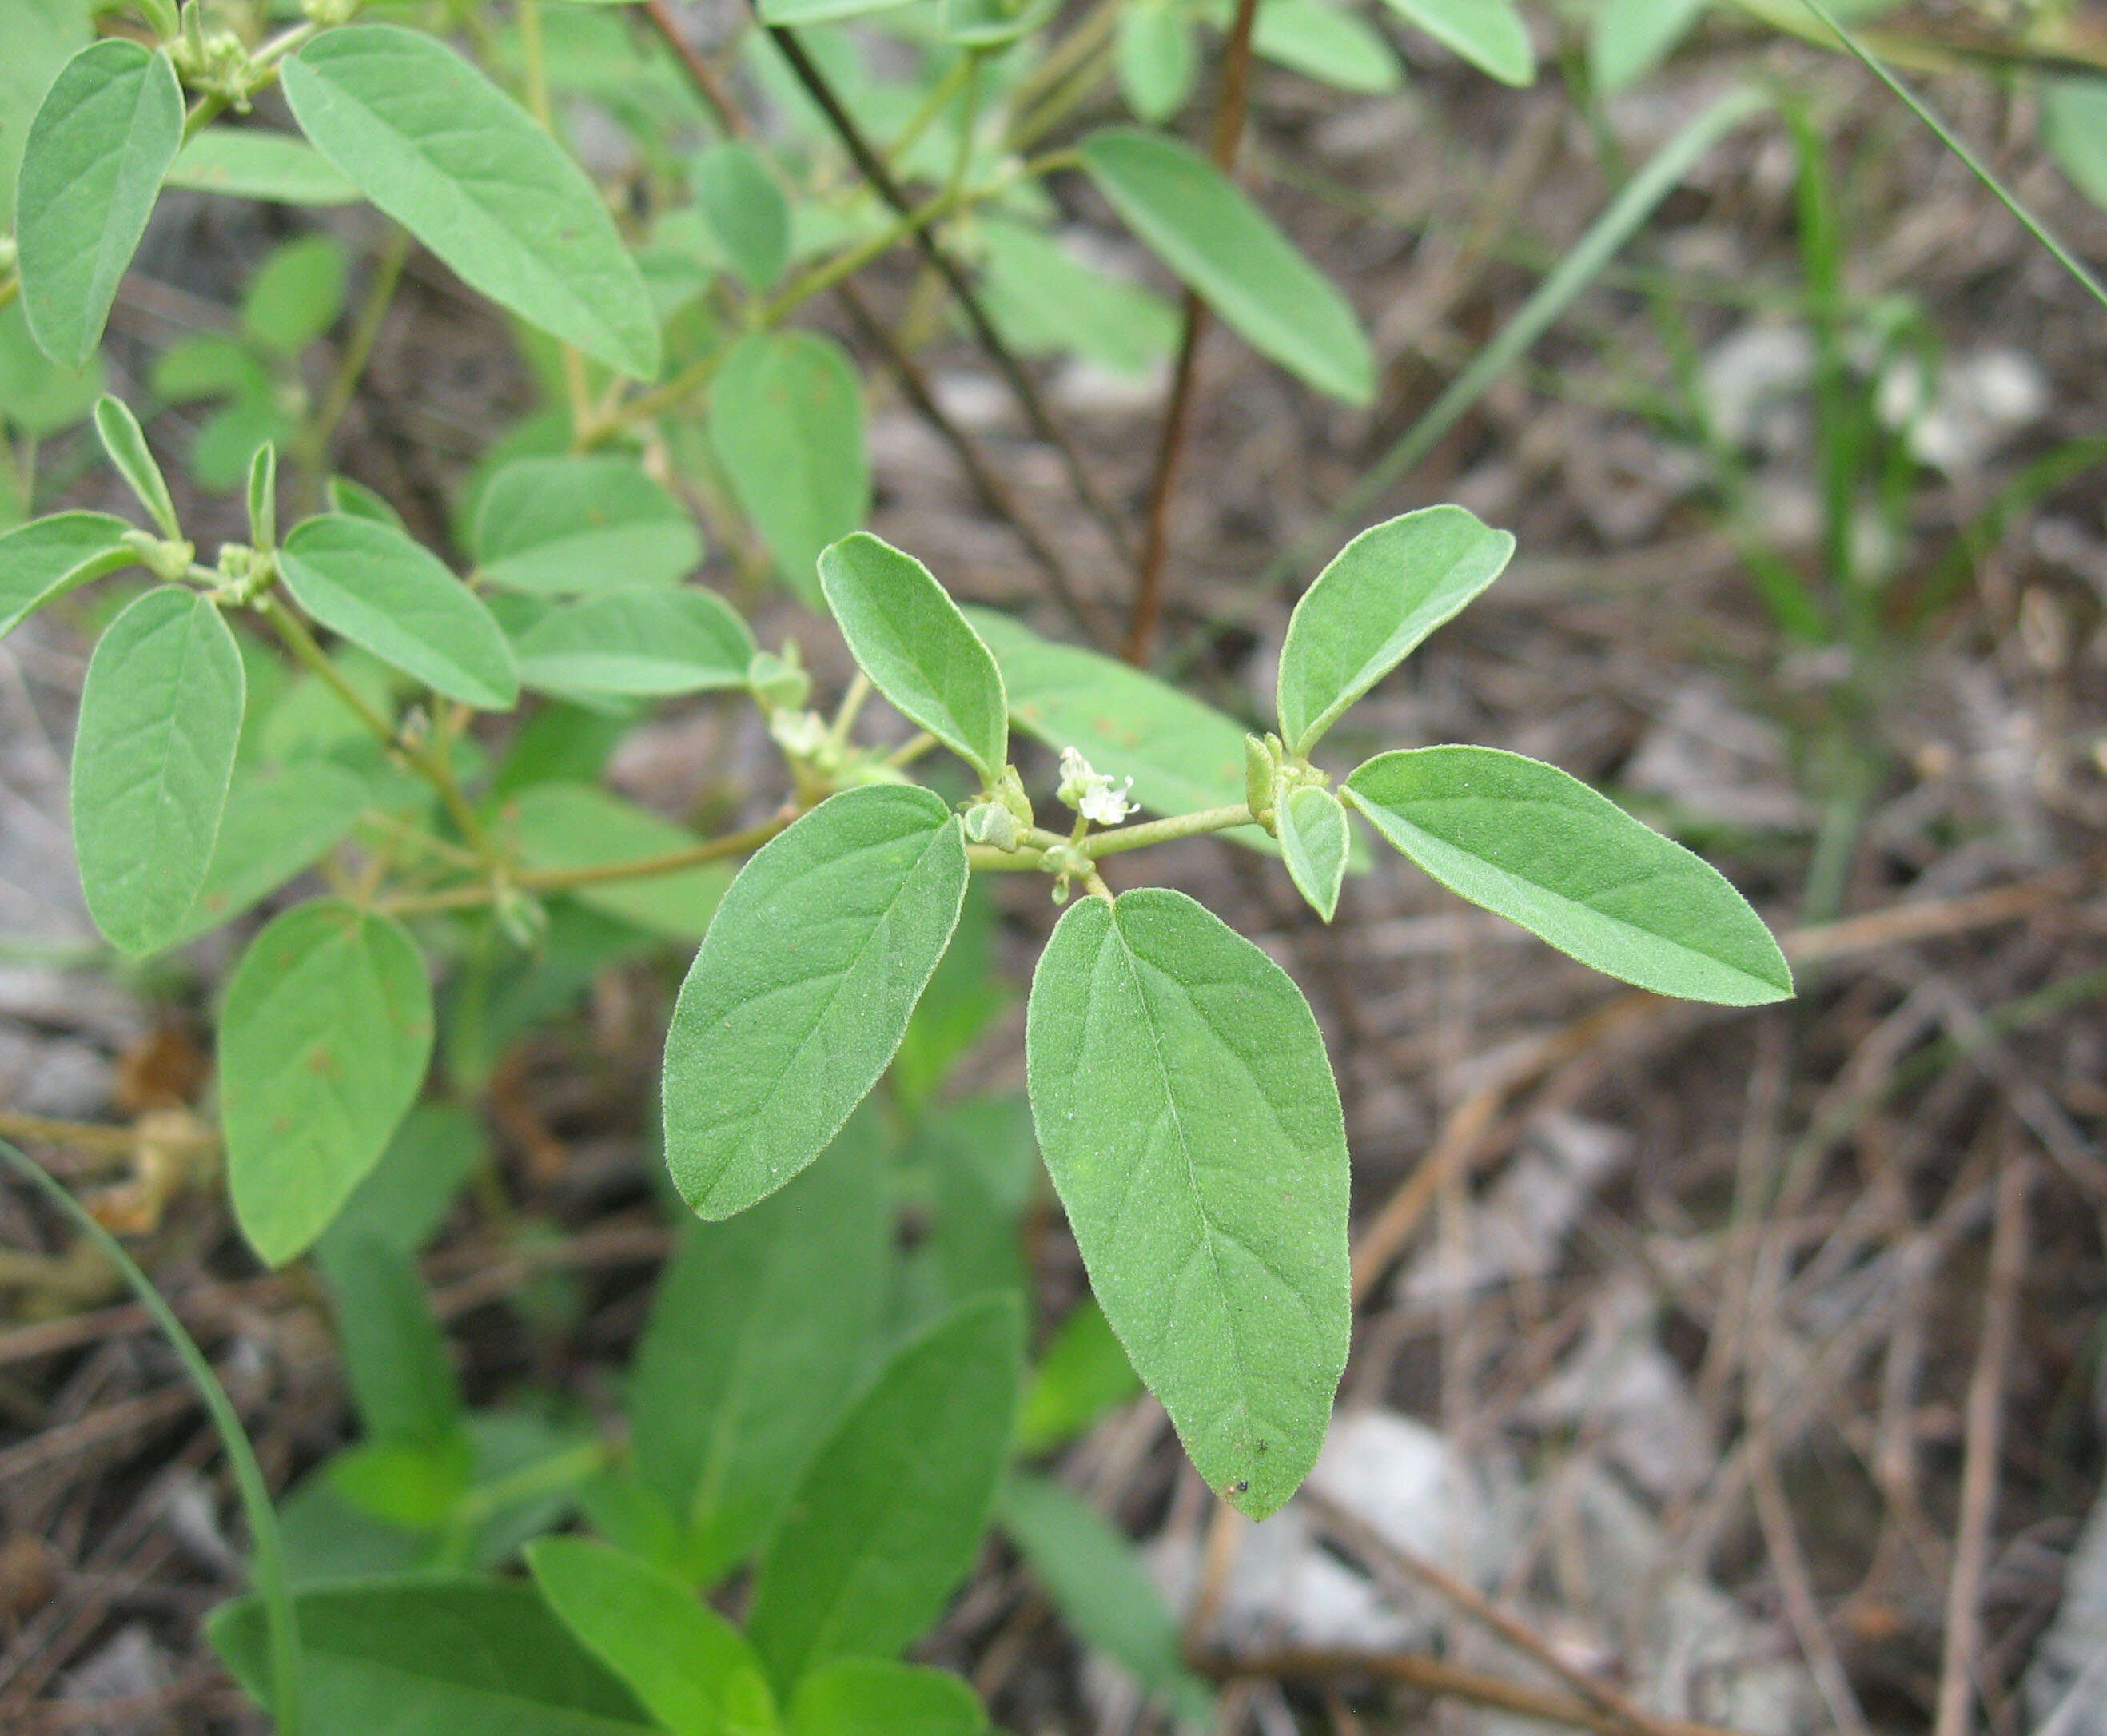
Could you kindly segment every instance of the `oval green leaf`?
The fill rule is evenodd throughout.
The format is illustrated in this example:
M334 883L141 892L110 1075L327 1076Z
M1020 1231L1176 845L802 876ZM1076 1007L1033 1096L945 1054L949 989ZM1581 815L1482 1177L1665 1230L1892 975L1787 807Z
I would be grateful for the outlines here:
M96 925L121 950L135 957L154 952L179 937L208 871L218 835L240 731L245 683L240 650L218 609L202 596L173 586L146 592L119 615L96 644L83 690L70 782L73 829L83 891Z
M1534 74L1534 51L1525 21L1511 0L1386 0L1391 10L1467 61L1503 83L1520 87L1533 83Z
M274 918L253 940L231 980L221 1015L218 1048L227 1172L236 1217L251 1244L268 1264L281 1265L311 1245L380 1157L420 1089L434 1044L433 1002L425 967L411 937L394 921L331 897L302 904Z
M710 591L685 586L679 589L637 589L608 593L557 609L537 621L516 640L520 680L528 688L565 694L658 697L744 686L755 645L745 623L730 606Z
M1356 13L1325 0L1265 0L1257 16L1252 47L1260 57L1335 87L1360 94L1381 94L1397 89L1403 82L1403 70L1395 52L1377 30Z
M164 477L151 452L137 416L119 398L106 394L97 399L92 414L96 433L107 457L166 537L175 539L180 536L180 525Z
M614 588L672 584L694 569L703 558L703 543L687 511L630 460L612 456L526 458L507 465L491 478L478 502L473 541L481 576L496 585L550 596L586 594Z
M293 135L258 128L215 126L195 135L182 149L165 179L168 186L240 198L299 206L330 206L356 202L362 196L359 188L309 146Z
M781 274L790 254L792 217L786 200L754 148L740 140L727 140L706 148L692 160L690 177L697 204L710 231L740 277L756 293L765 291Z
M738 1629L685 1586L648 1564L601 1544L569 1536L537 1539L524 1550L528 1565L544 1598L575 1638L625 1682L663 1729L675 1736L770 1736L777 1729L774 1699L753 1649Z
M859 532L826 549L817 562L823 592L859 666L898 710L972 765L990 786L1008 760L1008 716L1003 680L995 659L958 607L924 565L867 532Z
M941 1670L869 1658L841 1658L812 1671L798 1683L788 1721L788 1736L978 1736L989 1728L985 1711L970 1685L959 1676Z
M720 906L681 991L667 1036L663 1077L666 1161L683 1195L701 1217L720 1220L757 1203L805 1167L828 1145L892 1058L915 1005L950 940L963 903L968 871L962 828L939 796L915 786L871 786L841 792L822 803L750 859Z
M282 65L285 94L303 131L325 158L468 283L523 318L633 379L654 379L662 363L658 324L644 280L592 182L526 111L447 45L428 34L387 25L348 26L324 32Z
M31 612L83 584L129 564L135 558L121 541L133 527L112 515L91 512L69 512L38 519L0 535L0 638L3 638Z
M1776 1002L1793 994L1791 971L1768 928L1723 875L1694 855L1629 816L1606 798L1557 768L1512 752L1471 746L1447 746L1386 753L1366 762L1349 778L1342 793L1404 854L1458 895L1506 917L1603 973L1665 995L1739 1007Z
M16 213L21 295L32 334L47 356L66 367L83 366L97 348L120 280L133 258L165 175L181 145L185 110L180 83L167 56L124 38L110 38L83 48L60 71L29 124L16 185Z
M88 0L14 0L0 9L0 114L8 118L0 130L0 231L13 231L16 181L25 141L25 118L33 116L52 84L74 53L89 44L94 34Z
M861 401L856 372L837 344L813 333L752 334L735 345L722 364L712 391L708 425L712 450L787 585L815 607L821 601L816 570L820 550L860 527L870 508L871 484Z
M325 759L312 758L294 767L273 766L238 772L230 791L210 866L184 924L181 938L186 940L231 921L309 867L346 837L367 801L366 786L356 774Z
M1041 1147L1101 1306L1143 1379L1164 1404L1196 1468L1222 1498L1256 1518L1278 1509L1315 1463L1347 1352L1350 1321L1346 1230L1350 1173L1339 1099L1317 1024L1299 989L1261 951L1181 892L1142 888L1107 903L1085 898L1061 919L1035 973L1026 1034L1029 1088Z
M1691 28L1705 9L1706 0L1607 0L1593 15L1588 32L1588 61L1591 82L1597 91L1607 96L1636 81L1661 62Z
M366 518L336 513L305 520L288 536L278 557L281 574L295 599L316 621L447 697L483 710L507 710L518 700L519 677L510 645L488 610L437 557L394 527Z
M987 1521L1011 1441L1022 1346L1021 1310L1013 1295L980 1298L945 1317L898 1352L821 1448L757 1572L748 1630L778 1687L786 1689L833 1657L895 1655L922 1633L970 1568Z
M1136 234L1252 347L1319 390L1356 405L1369 401L1374 393L1374 360L1368 339L1350 304L1230 179L1189 147L1163 133L1124 127L1100 131L1083 140L1080 156L1096 185Z
M1433 631L1458 612L1504 569L1516 545L1512 534L1489 528L1462 506L1438 505L1409 513L1360 533L1329 563L1296 606L1283 645L1276 688L1282 738L1296 754L1305 755L1340 715L1391 671Z
M1294 790L1278 807L1277 821L1283 859L1299 892L1327 923L1333 919L1350 852L1350 829L1344 808L1331 791L1312 784Z

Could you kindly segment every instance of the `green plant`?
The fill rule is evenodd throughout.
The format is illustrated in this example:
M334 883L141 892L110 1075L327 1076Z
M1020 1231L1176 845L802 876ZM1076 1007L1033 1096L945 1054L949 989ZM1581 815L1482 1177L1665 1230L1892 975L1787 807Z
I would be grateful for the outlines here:
M1203 834L1278 856L1310 908L1332 922L1366 825L1440 882L1605 972L1660 993L1745 1006L1789 996L1790 973L1764 926L1718 873L1552 765L1469 745L1381 752L1341 777L1322 764L1327 731L1503 571L1514 541L1453 505L1405 514L1354 537L1300 598L1263 733L1128 665L956 602L922 563L861 530L871 493L855 364L839 343L784 322L823 293L868 323L856 275L894 246L915 247L1119 545L1131 541L1015 357L1045 343L1146 358L1169 343L1167 309L1055 251L1045 182L1080 173L1188 289L1186 360L1202 307L1318 392L1366 402L1377 370L1357 315L1225 170L1170 134L1121 124L1027 155L1148 29L1148 9L1103 6L1056 38L1040 9L950 3L899 25L917 76L842 97L848 38L789 27L883 7L787 0L764 7L750 72L799 122L793 148L764 152L704 60L644 58L613 7L411 8L412 20L465 23L518 99L438 36L319 0L299 9L142 2L146 31L89 40L87 11L58 1L0 20L0 45L48 50L16 198L20 316L50 369L89 368L122 275L166 180L299 204L365 198L393 222L322 392L306 366L345 307L341 256L312 238L288 244L251 280L240 337L169 352L162 395L223 400L191 457L195 482L245 485L247 535L202 561L142 426L114 397L93 402L94 433L149 522L58 512L0 535L0 626L122 574L88 669L72 774L75 842L90 914L120 954L147 958L241 917L313 868L327 881L249 937L218 1013L220 1116L235 1219L267 1263L316 1254L334 1297L362 1435L287 1503L298 1646L272 1599L230 1607L213 1630L229 1665L290 1724L358 1729L383 1691L471 1732L524 1701L541 1729L713 1730L978 1729L982 1711L955 1680L894 1663L966 1572L991 1513L1079 1610L1103 1586L1137 1617L1099 1627L1156 1689L1187 1707L1203 1699L1144 1581L1098 1520L1012 1465L1146 1383L1211 1488L1247 1514L1277 1509L1315 1461L1348 1348L1347 1154L1338 1097L1314 1015L1279 966L1184 892L1107 884L1112 859ZM556 1403L467 1409L411 1259L477 1156L460 1118L505 1044L609 958L694 945L667 1039L662 1112L667 1173L694 1216L638 1357L622 1452ZM402 269L411 236L510 316L550 405L493 443L458 506L465 579L370 491L333 472L332 437ZM599 787L613 742L660 701L713 693L758 708L782 763L775 789L718 791L723 827L708 838ZM970 887L999 874L1040 876L1066 906L1034 973L1025 1036L1031 1104L934 1103L937 1084L991 1010ZM696 518L690 495L752 590L769 573L831 616L861 673L824 712L793 644L763 650L732 601L699 584ZM1015 1229L1032 1182L1031 1128L1093 1282L1025 1385ZM1505 0L1399 0L1402 15L1504 79L1530 75L1526 37ZM865 329L1088 631L1105 623L923 384L903 338ZM638 165L613 203L559 142L555 92L568 86L633 119ZM893 1270L888 1173L926 1173L937 1231L923 1267ZM614 1547L545 1537L528 1550L534 1588L483 1573L577 1511ZM277 83L300 134L223 125ZM743 1631L695 1595L754 1564ZM1248 3L1227 20L1232 64L1265 42ZM858 732L874 690L919 733ZM1077 294L1030 293L1051 258Z

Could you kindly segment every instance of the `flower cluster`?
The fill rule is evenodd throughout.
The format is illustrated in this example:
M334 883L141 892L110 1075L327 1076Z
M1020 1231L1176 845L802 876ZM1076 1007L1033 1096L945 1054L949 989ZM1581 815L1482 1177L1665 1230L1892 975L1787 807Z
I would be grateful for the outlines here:
M1116 788L1113 777L1098 773L1074 747L1063 747L1060 760L1061 782L1057 791L1057 798L1093 824L1116 827L1139 806L1126 798L1134 780L1129 777Z

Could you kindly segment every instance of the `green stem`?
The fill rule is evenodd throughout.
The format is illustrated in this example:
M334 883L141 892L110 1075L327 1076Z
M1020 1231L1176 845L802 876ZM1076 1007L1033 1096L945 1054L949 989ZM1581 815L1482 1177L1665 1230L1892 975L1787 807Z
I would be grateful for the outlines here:
M54 1177L9 1144L0 1142L0 1160L50 1200L124 1279L176 1353L205 1406L227 1456L251 1534L254 1580L263 1604L272 1665L270 1699L279 1736L298 1736L301 1721L302 1652L297 1620L288 1582L283 1543L266 1479L238 1414L205 1356L153 1284L119 1244Z
M970 49L962 52L946 70L885 154L888 168L897 170L903 159L963 87L974 65L977 53Z
M1124 828L1087 837L1080 846L1085 854L1094 859L1255 823L1248 804L1238 804Z

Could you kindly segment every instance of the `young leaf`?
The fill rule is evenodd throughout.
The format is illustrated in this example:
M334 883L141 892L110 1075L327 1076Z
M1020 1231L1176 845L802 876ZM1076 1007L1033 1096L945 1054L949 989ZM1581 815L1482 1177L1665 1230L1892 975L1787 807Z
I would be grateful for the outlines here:
M710 230L735 269L753 292L763 292L780 276L789 255L792 218L787 202L751 146L732 139L707 147L692 161L691 179L697 203Z
M665 1272L636 1353L626 1403L638 1473L692 1533L697 1578L711 1581L744 1559L771 1534L864 1368L883 1289L892 1229L885 1147L869 1114L851 1119L824 1160L761 1204L721 1224L693 1224Z
M528 1565L544 1598L576 1638L626 1683L659 1725L673 1736L774 1736L778 1729L774 1699L753 1649L737 1628L679 1583L646 1564L600 1544L569 1536L538 1539L525 1550Z
M249 200L301 206L330 206L357 202L362 196L358 187L310 146L293 135L258 128L214 126L196 134L182 149L165 177L168 186Z
M575 1640L533 1587L517 1581L428 1577L323 1587L299 1593L294 1600L303 1653L303 1736L649 1736L655 1727L626 1686ZM207 1638L235 1677L253 1696L272 1704L271 1668L260 1600L252 1596L220 1607L208 1622Z
M998 1520L1079 1638L1129 1669L1143 1686L1161 1695L1179 1723L1207 1729L1215 1725L1212 1693L1185 1666L1178 1625L1133 1545L1092 1507L1055 1483L1022 1474L1011 1476L998 1502Z
M824 594L860 666L898 710L972 765L985 786L991 786L1008 759L1008 717L1003 682L993 657L954 602L923 564L865 532L828 547L819 558L818 568Z
M632 379L655 379L662 362L659 327L642 276L591 182L525 110L443 43L424 33L380 24L326 30L282 64L284 92L303 131L325 158L471 285L525 320Z
M837 344L811 332L795 331L748 335L727 354L712 386L708 419L710 445L743 509L768 547L779 573L797 594L815 606L820 599L815 567L822 549L859 528L869 509L871 486L860 397L855 370Z
M281 1266L317 1239L357 1182L374 1167L420 1088L434 1043L431 990L414 941L394 921L333 898L312 900L278 916L254 938L228 986L220 1021L219 1055L227 1173L236 1215L248 1239L268 1264Z
M756 646L744 622L730 605L706 589L685 586L673 589L645 588L613 591L558 608L536 622L515 642L521 681L531 689L571 694L654 697L743 687Z
M878 784L832 796L748 860L718 910L680 993L668 1033L663 1075L666 1160L681 1194L701 1217L721 1220L758 1201L804 1168L826 1146L886 1067L957 923L968 874L962 828L940 797L922 787Z
M1233 1506L1261 1518L1282 1505L1316 1460L1346 1353L1350 1326L1346 1236L1349 1169L1338 1096L1314 1018L1294 983L1258 949L1181 892L1145 889L1078 902L1058 923L1035 974L1027 1029L1027 1077L1041 1147L1101 1305L1143 1379L1164 1404L1197 1469Z
M303 609L317 621L443 694L481 710L508 710L519 698L518 673L510 647L490 612L444 564L406 535L370 519L334 513L305 520L288 535L278 560L285 584Z
M321 1264L331 1294L345 1375L365 1435L378 1442L430 1450L465 1445L463 1405L457 1376L421 1280L407 1253L371 1236L327 1238Z
M534 868L566 871L638 863L696 849L702 841L664 817L586 783L552 780L529 786L514 795L502 810L525 864ZM726 864L703 860L667 872L577 886L568 894L578 902L654 933L689 940L700 940L732 879Z
M473 539L480 574L493 585L550 596L589 594L618 588L670 585L694 569L703 557L703 543L687 511L632 461L622 457L526 457L506 465L491 478L478 502Z
M270 252L248 285L240 308L241 326L249 337L266 349L288 358L328 331L343 310L347 264L343 246L334 236L317 232L285 244Z
M97 400L93 412L94 428L107 456L164 536L172 539L180 536L180 527L164 477L149 448L139 422L128 406L116 397L106 394Z
M147 591L117 617L95 646L83 692L70 783L73 829L82 882L91 916L111 943L133 957L153 953L178 937L209 869L221 824L241 726L245 681L239 648L218 609L204 597L171 586Z
M790 1736L979 1736L989 1728L985 1711L970 1685L958 1676L942 1671L874 1659L839 1658L804 1675L793 1696L787 1726Z
M1390 671L1435 629L1451 618L1503 572L1516 545L1511 533L1489 529L1462 507L1437 505L1404 514L1360 533L1327 567L1295 607L1282 652L1276 689L1282 735L1293 753L1305 756L1337 717Z
M1307 784L1292 792L1279 805L1277 821L1283 859L1299 892L1327 923L1333 919L1348 859L1350 830L1344 808L1330 790Z
M1624 814L1606 798L1555 767L1510 752L1467 745L1389 752L1367 761L1348 778L1342 794L1400 851L1457 894L1503 916L1604 973L1664 994L1733 1006L1762 1004L1791 997L1791 971L1767 927L1724 877L1701 859Z
M1521 87L1534 82L1534 52L1525 22L1511 0L1386 0L1392 11L1410 24L1423 30L1463 59L1503 83Z
M1002 1472L1013 1424L1022 1326L1016 1298L984 1297L958 1309L902 1348L846 1417L813 1463L756 1577L748 1631L779 1689L794 1685L817 1666L844 1653L884 1657L899 1652L927 1627L971 1567Z
M1119 127L1093 133L1079 147L1084 166L1109 203L1166 265L1253 347L1318 389L1354 404L1365 403L1374 395L1374 361L1368 341L1349 303L1232 181L1189 147L1163 133Z
M277 455L275 444L267 441L257 448L252 458L245 492L252 545L260 551L275 551L277 525Z
M180 83L167 55L115 36L82 48L60 71L29 124L16 185L16 213L21 296L33 335L47 356L65 366L80 367L96 349L120 280L133 257L164 176L182 142L185 110Z
M69 512L38 519L0 535L0 638L3 638L31 612L83 584L131 564L136 558L121 541L132 527L111 515L89 512Z
M274 766L238 771L230 790L209 866L178 936L186 940L233 919L312 865L345 837L367 802L366 786L357 775L326 759L308 759L291 768Z

